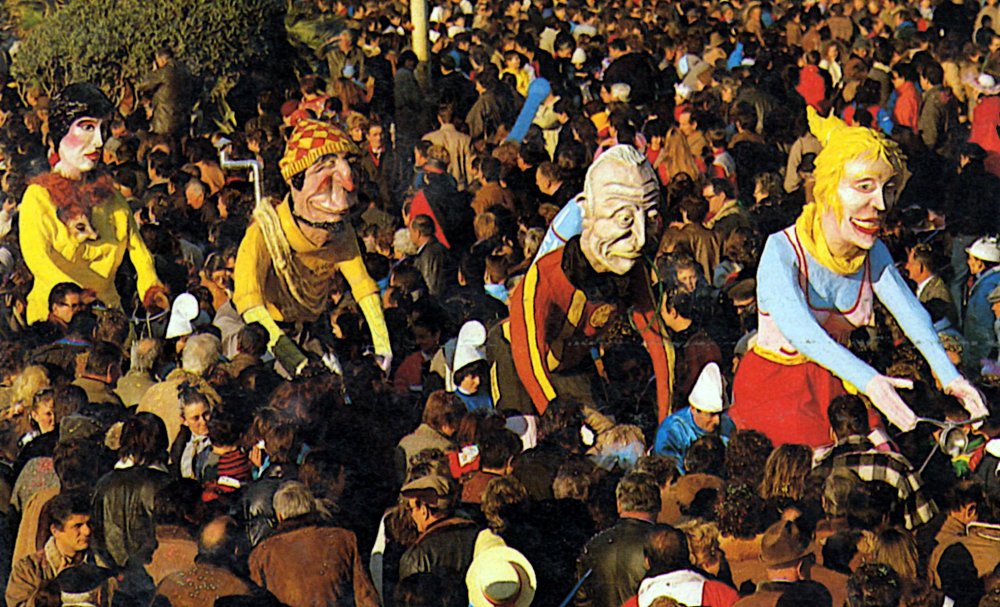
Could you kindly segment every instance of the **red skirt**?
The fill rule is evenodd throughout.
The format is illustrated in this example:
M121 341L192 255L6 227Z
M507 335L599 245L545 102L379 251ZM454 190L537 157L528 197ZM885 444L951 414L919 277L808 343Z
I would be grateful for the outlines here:
M832 399L847 392L843 382L826 369L812 362L793 365L784 365L770 361L751 351L744 356L738 367L734 382L733 405L729 412L738 429L755 429L767 435L776 446L783 444L804 444L815 448L832 442L827 414L827 409Z

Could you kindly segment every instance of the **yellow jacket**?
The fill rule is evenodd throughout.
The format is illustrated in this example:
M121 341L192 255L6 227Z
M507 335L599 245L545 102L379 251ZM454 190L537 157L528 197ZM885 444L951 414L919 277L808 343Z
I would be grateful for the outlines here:
M98 299L109 306L119 307L122 302L113 282L127 250L137 273L137 291L143 298L151 287L161 285L156 275L153 258L141 237L139 229L125 200L118 194L93 208L91 212L91 224L98 236L97 240L80 243L70 235L65 225L58 217L47 190L39 185L30 185L26 191L19 209L19 240L26 265L34 277L33 287L27 298L27 317L29 324L48 318L48 295L55 285L64 282L71 282L96 292Z
M343 274L369 325L376 351L381 354L390 353L387 331L378 296L379 288L365 268L355 233L349 227L321 246L317 246L305 237L292 217L288 199L275 208L284 240L293 259L289 261L297 278L297 291L308 293L314 305L306 305L297 299L290 289L286 279L277 272L261 226L262 217L255 212L257 219L250 225L239 247L234 272L233 304L246 322L261 322L269 331L272 347L280 335L276 322L313 322L326 306L334 274L339 271Z

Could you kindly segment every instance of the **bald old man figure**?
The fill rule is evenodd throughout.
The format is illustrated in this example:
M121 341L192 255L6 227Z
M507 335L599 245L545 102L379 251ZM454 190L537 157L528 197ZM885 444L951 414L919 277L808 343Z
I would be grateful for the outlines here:
M656 316L647 263L641 258L648 228L658 209L659 187L655 173L643 155L629 145L618 145L605 152L588 170L579 204L583 212L582 233L569 239L564 247L558 248L539 258L530 268L524 280L510 293L510 317L492 329L488 344L494 400L498 409L526 415L543 414L550 401L558 396L594 406L589 379L595 374L592 351L615 320L626 314L643 339L654 365L660 420L669 412L673 351Z

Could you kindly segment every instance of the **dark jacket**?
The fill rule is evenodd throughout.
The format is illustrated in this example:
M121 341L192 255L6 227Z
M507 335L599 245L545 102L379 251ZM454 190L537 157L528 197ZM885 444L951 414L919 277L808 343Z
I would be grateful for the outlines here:
M630 103L640 106L652 101L657 79L656 74L656 69L650 56L644 53L633 52L622 56L610 64L604 74L603 84L609 87L616 83L624 83L630 85Z
M428 288L429 294L436 297L441 296L449 284L455 280L455 272L450 260L449 252L438 240L434 239L422 247L414 259L414 267L421 273Z
M184 66L172 60L168 65L151 72L139 87L139 93L152 93L153 115L150 129L157 134L176 134L184 130L190 118L191 104L191 94L193 87L191 75Z
M378 597L362 562L354 533L341 528L321 526L312 516L306 516L282 522L271 536L264 540L254 549L249 558L250 577L253 581L270 592L281 602L291 607L316 605L378 607Z
M951 91L941 86L935 86L924 93L918 123L920 137L929 150L941 153L953 132L958 127L958 117L957 104Z
M283 482L296 479L298 470L295 464L271 464L259 479L247 486L237 507L237 517L244 525L251 545L256 546L272 533L277 524L272 501L274 494Z
M428 110L425 95L412 70L402 67L397 70L394 82L395 120L397 127L397 136L415 140L428 131Z
M490 140L502 126L508 128L516 117L516 104L512 96L504 93L501 84L498 91L484 91L474 103L465 118L469 133L473 140L483 139Z
M169 475L164 471L142 466L134 466L129 468L112 470L99 479L95 488L93 500L93 547L99 559L103 560L105 565L112 567L123 567L130 558L139 559L141 563L148 561L155 547L155 534L152 517L155 493L170 481Z
M456 574L463 580L472 561L475 542L479 531L473 522L463 518L449 517L433 523L401 557L399 569L399 580L416 573L431 573L435 575Z
M634 594L647 571L644 559L644 546L649 535L661 526L634 518L622 518L612 527L592 538L584 548L577 565L577 580L589 570L593 571L577 592L575 603L578 607L619 607Z

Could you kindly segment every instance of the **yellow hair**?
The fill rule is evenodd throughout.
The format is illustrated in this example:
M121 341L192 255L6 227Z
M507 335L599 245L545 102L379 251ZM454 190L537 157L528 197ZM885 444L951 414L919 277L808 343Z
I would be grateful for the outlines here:
M876 130L863 127L850 127L843 121L832 114L826 118L819 115L813 107L807 107L807 116L810 130L819 140L824 149L816 157L814 175L815 181L814 192L815 204L820 215L832 206L839 222L842 210L837 195L837 191L846 163L859 158L867 160L882 160L889 164L897 175L901 174L905 158L897 144Z

